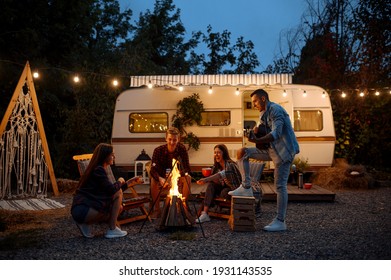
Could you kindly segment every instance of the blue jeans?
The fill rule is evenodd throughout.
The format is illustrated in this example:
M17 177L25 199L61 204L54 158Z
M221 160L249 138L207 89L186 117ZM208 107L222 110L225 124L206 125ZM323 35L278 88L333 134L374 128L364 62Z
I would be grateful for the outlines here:
M274 184L276 188L277 196L277 214L276 218L281 221L285 221L287 209L288 199L287 184L291 166L291 161L275 163L274 176ZM244 175L242 185L245 186L250 186L251 179L250 176L250 170L249 157L258 160L267 161L271 159L267 150L260 150L254 147L255 148L245 148L245 153L242 160L238 160L238 164L243 164Z

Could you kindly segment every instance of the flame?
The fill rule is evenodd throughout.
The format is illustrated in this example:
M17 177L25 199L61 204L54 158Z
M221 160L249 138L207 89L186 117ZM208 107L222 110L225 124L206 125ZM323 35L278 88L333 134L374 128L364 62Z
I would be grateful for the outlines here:
M182 198L182 196L180 192L179 194L178 181L178 180L180 177L181 176L177 165L178 165L178 161L175 159L173 159L172 162L173 170L172 168L171 175L171 183L170 196L176 196L180 198Z

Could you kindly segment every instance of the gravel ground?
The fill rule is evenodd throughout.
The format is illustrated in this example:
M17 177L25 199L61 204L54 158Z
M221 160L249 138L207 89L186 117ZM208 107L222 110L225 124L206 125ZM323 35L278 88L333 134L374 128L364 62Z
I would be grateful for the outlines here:
M36 234L40 241L21 248L9 250L0 246L0 259L32 260L37 259L45 260L52 259L60 260L77 259L101 260L108 259L122 260L133 259L147 260L151 259L200 260L266 259L273 260L326 260L330 259L347 260L391 260L391 187L383 187L369 190L339 191L334 202L290 202L288 206L287 231L272 233L262 231L263 226L269 223L275 214L276 202L262 202L262 214L256 219L256 232L232 232L226 220L214 219L201 227L197 225L187 232L162 232L156 230L157 222L146 223L140 232L143 222L137 222L121 226L130 233L124 238L108 240L103 237L106 228L103 224L94 227L95 239L86 239L81 237L69 214L70 194L66 194L56 199L67 205L66 209L52 210L46 215L42 215L42 227ZM0 242L10 235L7 231L0 232ZM43 221L46 216L50 217L49 223Z

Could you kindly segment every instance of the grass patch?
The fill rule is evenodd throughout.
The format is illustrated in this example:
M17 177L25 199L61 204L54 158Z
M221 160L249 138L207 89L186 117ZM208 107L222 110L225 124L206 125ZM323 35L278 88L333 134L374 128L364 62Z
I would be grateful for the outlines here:
M190 241L195 239L196 237L196 233L194 232L177 231L172 233L171 233L169 237L170 240L181 240Z

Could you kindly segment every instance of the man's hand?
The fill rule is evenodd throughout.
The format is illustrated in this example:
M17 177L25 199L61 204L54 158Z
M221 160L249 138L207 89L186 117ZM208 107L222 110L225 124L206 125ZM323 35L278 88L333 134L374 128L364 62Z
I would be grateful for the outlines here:
M256 143L257 137L255 135L254 130L250 130L249 134L248 135L248 141L254 143Z

